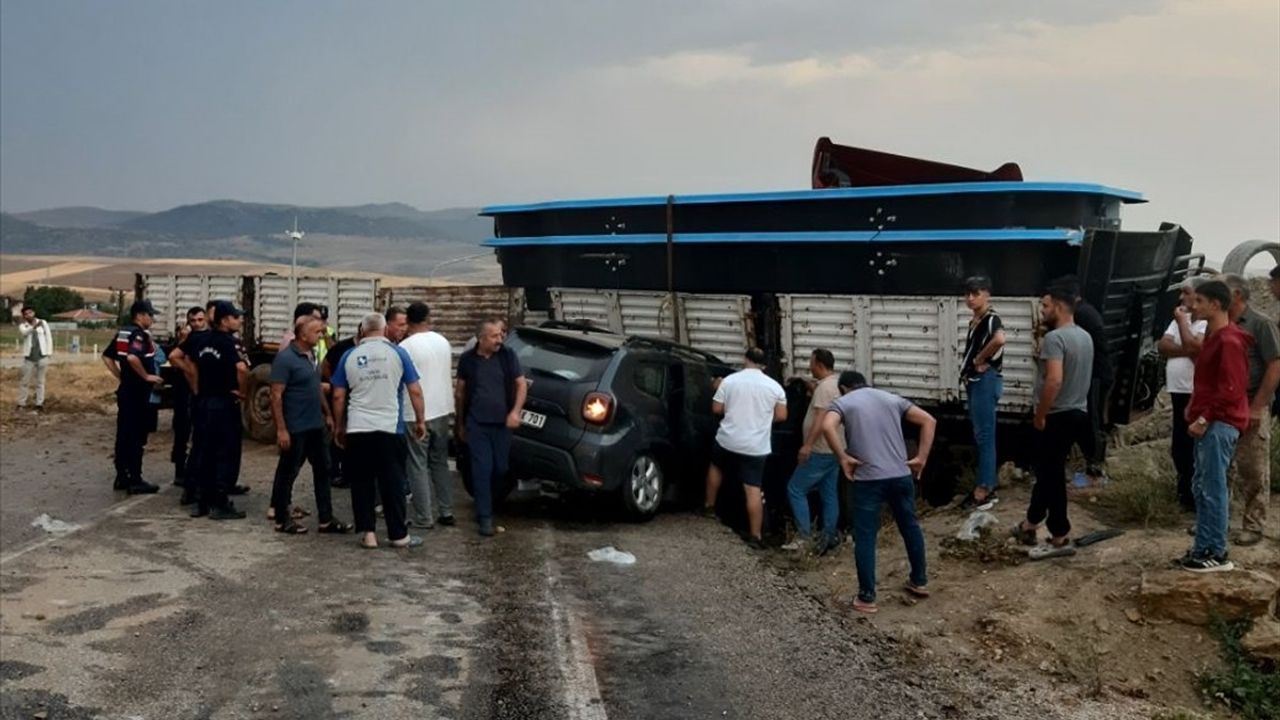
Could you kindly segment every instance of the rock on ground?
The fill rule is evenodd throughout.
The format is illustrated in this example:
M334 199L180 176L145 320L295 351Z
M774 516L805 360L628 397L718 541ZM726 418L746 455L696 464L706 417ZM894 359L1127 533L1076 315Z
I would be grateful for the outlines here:
M1269 575L1258 571L1238 570L1223 573L1193 574L1171 569L1147 575L1144 579L1139 594L1139 606L1145 616L1198 625L1209 625L1216 617L1229 621L1258 618L1268 615L1275 607L1279 583Z

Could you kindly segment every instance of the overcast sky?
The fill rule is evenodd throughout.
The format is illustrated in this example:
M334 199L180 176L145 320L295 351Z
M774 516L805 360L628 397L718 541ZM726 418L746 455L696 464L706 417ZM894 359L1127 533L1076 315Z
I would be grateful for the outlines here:
M1152 203L1126 212L1126 227L1148 229L1165 219L1180 222L1217 256L1243 238L1280 236L1280 4L1274 0L829 0L732 0L432 2L85 1L5 0L0 1L0 205L6 212L75 204L151 211L216 198L318 205L402 201L425 209L571 197L806 188L812 146L817 137L985 168L1016 160L1029 180L1089 180L1143 191Z

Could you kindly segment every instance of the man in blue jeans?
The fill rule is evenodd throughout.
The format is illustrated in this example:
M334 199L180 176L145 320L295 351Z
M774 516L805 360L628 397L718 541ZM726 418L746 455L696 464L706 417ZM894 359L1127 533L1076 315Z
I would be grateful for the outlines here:
M1196 523L1194 544L1179 563L1184 570L1201 573L1233 570L1233 563L1227 559L1227 534L1229 511L1227 471L1242 433L1247 430L1250 420L1248 355L1254 339L1231 321L1227 312L1233 298L1227 284L1214 280L1196 287L1192 310L1195 319L1206 321L1206 333L1196 362L1192 398L1185 412L1190 436L1195 439L1195 465L1192 484L1195 495Z
M838 522L838 487L839 465L832 448L823 436L823 420L829 407L840 395L837 376L834 370L835 359L831 351L820 348L813 350L810 359L810 371L817 381L803 425L804 442L798 453L796 468L788 484L787 492L797 529L797 538L782 546L782 550L799 551L808 544L812 529L810 517L809 495L818 491L821 503L822 533L813 545L814 554L820 556L839 545ZM843 443L835 449L843 449Z
M512 431L520 426L522 409L527 395L527 384L515 352L503 344L503 323L494 317L482 322L477 332L477 342L474 348L465 351L459 359L455 391L455 403L459 420L455 425L459 440L467 445L468 449L478 531L481 536L492 537L495 533L492 515L493 489L507 474Z
M910 577L904 588L908 593L922 598L928 596L924 537L915 514L915 481L923 470L934 439L936 419L900 396L869 387L860 372L846 372L841 374L840 385L851 390L831 405L823 420L824 435L834 448L840 441L840 426L843 422L846 450L838 456L843 473L854 484L852 493L854 550L859 589L853 604L854 609L866 613L876 613L876 547L882 505L888 504L905 544L911 569ZM902 427L903 420L919 427L918 449L914 457L908 457Z
M1003 392L1002 365L1005 336L1000 317L991 306L991 282L987 277L975 276L965 281L965 303L973 314L969 323L960 376L968 399L968 413L973 429L978 456L977 476L974 490L961 506L966 509L973 507L982 510L990 510L998 501L995 491L997 476L996 431L997 406Z

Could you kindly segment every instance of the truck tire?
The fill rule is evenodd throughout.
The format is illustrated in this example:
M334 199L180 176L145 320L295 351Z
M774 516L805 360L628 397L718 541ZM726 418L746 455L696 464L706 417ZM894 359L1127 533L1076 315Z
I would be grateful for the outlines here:
M245 433L254 440L265 443L275 442L276 432L274 420L271 412L270 377L271 365L264 363L252 368L249 376L247 397L242 405L242 422Z
M1248 262L1254 257L1265 252L1271 254L1276 263L1280 265L1280 242L1255 239L1242 242L1229 252L1223 264L1223 272L1231 274L1243 274Z

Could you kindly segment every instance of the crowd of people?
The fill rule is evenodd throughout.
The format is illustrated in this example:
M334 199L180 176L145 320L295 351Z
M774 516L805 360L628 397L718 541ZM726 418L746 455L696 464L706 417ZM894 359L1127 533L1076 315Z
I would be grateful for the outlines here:
M337 341L323 306L301 303L272 363L270 402L279 453L268 516L282 534L304 534L306 512L292 503L292 488L304 462L313 468L318 533L358 533L361 547L377 548L376 517L382 516L389 546L412 547L423 543L410 529L455 524L448 459L450 431L467 449L479 535L494 535L492 490L507 471L512 432L519 424L528 389L518 358L504 343L506 324L496 317L481 323L453 373L449 341L433 329L430 309L421 302L364 316L356 336ZM1250 285L1238 275L1189 277L1157 350L1167 359L1166 380L1173 408L1171 448L1179 502L1196 516L1192 546L1180 563L1187 570L1208 572L1232 569L1227 545L1250 546L1263 541L1270 487L1270 416L1280 410L1280 328L1250 305ZM851 480L849 511L859 582L857 609L875 612L875 542L882 505L888 505L905 541L912 570L907 592L928 595L923 535L914 513L915 485L929 457L936 419L909 401L871 386L859 371L837 371L831 351L816 348L809 357L814 389L803 423L802 442L787 494L798 534L782 548L824 553L839 545L839 478ZM156 425L160 366L166 360L181 372L173 384L173 478L193 516L225 521L246 517L229 498L249 491L240 481L242 403L246 401L249 362L238 335L243 312L228 300L191 308L170 347L161 349L150 335L155 309L143 299L130 307L130 319L102 355L117 381L116 488L135 495L158 492L142 475L143 448ZM1074 554L1066 488L1067 461L1073 446L1081 449L1089 478L1102 478L1106 454L1105 411L1114 374L1101 314L1082 299L1079 280L1069 275L1050 283L1039 302L1041 330L1033 391L1033 489L1025 516L1010 532L1037 559ZM706 512L712 515L725 477L744 486L748 543L763 547L763 477L774 424L787 420L787 395L765 372L765 352L750 347L740 369L717 383L712 404L720 420L706 481ZM988 277L972 277L965 281L965 302L972 314L960 366L977 455L975 486L960 507L986 510L997 504L996 417L1002 396L1006 337ZM20 328L25 365L18 403L25 406L33 383L37 409L44 403L43 375L53 347L47 325L26 310ZM351 489L354 526L335 518L330 489ZM1228 534L1231 476L1244 521L1233 537ZM908 454L903 423L918 428L914 454ZM1271 274L1271 291L1280 300L1279 266ZM809 508L814 494L820 510L816 529Z
M390 547L417 547L424 541L408 529L455 525L448 460L450 427L468 450L479 535L493 537L492 484L506 474L511 431L518 426L527 388L517 356L504 345L506 323L494 317L479 325L475 341L460 358L455 382L449 341L432 328L429 306L420 302L364 316L355 336L338 342L327 322L327 308L301 302L270 366L270 403L279 455L267 515L279 533L306 534L305 511L293 504L292 489L304 463L312 466L318 533L357 533L361 548L380 547L375 525L381 515ZM173 380L174 434L171 456L175 484L183 487L180 503L191 506L191 516L230 521L247 516L230 498L250 490L240 482L242 404L247 401L249 361L239 337L243 312L230 301L212 301L205 307L192 307L167 354L148 334L156 311L146 300L131 306L130 319L103 354L104 363L119 380L115 488L133 494L157 493L159 486L142 479L142 459L147 435L156 429L158 372L165 359L180 372ZM350 488L354 525L334 517L333 488Z
M1235 460L1238 500L1243 506L1243 526L1232 541L1242 547L1262 542L1268 504L1270 415L1280 409L1280 334L1276 322L1249 307L1249 285L1241 276L1192 277L1182 285L1179 305L1158 349L1169 359L1166 376L1173 405L1172 453L1177 471L1177 493L1187 510L1195 512L1194 543L1178 564L1188 571L1211 572L1233 569L1227 557L1229 467ZM868 613L876 611L875 550L882 508L887 505L904 540L911 570L905 591L920 598L928 596L924 536L915 514L916 486L932 449L936 419L908 400L870 386L861 372L836 370L833 353L821 348L811 351L810 370L815 382L802 429L802 444L786 491L797 535L781 549L824 554L839 544L839 478L850 481L849 518L859 585L853 608ZM1034 560L1075 555L1068 510L1067 463L1073 447L1080 449L1088 479L1103 479L1107 440L1105 413L1114 376L1102 314L1082 299L1079 280L1070 275L1051 282L1039 301L1041 335L1034 379L1032 471L1036 479L1025 516L1010 532ZM781 386L763 372L765 353L752 347L743 358L744 369L726 377L716 389L712 411L722 415L707 476L704 514L713 517L725 477L745 487L748 543L763 548L761 496L773 425L787 418L787 397ZM996 429L1006 338L988 277L972 277L965 281L965 302L971 313L960 369L977 455L975 486L959 507L988 510L998 503ZM916 427L915 454L908 453L903 424ZM1280 269L1271 272L1271 291L1280 300ZM816 533L810 510L814 494L821 513Z

